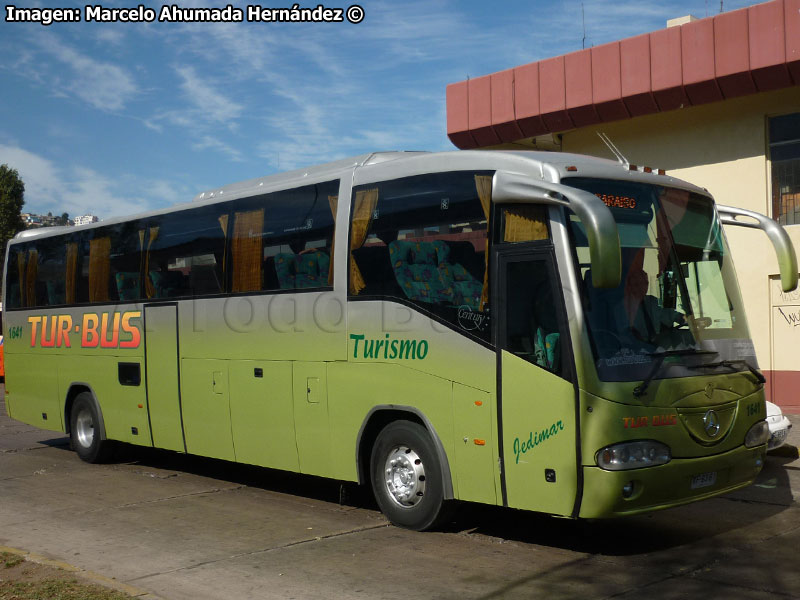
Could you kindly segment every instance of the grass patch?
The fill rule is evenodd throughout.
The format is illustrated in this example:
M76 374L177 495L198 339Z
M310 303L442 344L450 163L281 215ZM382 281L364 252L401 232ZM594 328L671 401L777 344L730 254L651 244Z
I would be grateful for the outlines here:
M129 596L113 590L94 585L83 584L74 579L47 579L42 581L30 582L22 582L0 581L0 600L130 600Z
M79 581L72 574L55 567L27 561L24 556L7 552L0 552L0 600L130 600L130 596L115 590L98 585Z
M17 566L25 561L24 557L19 555L6 552L2 552L0 555L0 564L2 564L4 568L11 568Z

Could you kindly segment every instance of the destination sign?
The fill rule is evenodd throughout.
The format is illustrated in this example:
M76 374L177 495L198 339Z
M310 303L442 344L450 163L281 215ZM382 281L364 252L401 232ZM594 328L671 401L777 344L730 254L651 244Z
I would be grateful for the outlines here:
M607 206L617 208L635 209L637 205L636 199L631 197L608 194L596 193L595 195L601 199Z

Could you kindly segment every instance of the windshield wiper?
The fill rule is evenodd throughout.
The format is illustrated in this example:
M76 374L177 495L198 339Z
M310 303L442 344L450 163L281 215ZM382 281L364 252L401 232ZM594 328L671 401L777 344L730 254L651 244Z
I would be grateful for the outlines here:
M635 397L639 397L645 394L651 382L660 369L666 357L671 356L686 356L693 355L720 354L714 350L691 349L684 349L680 350L668 350L660 352L647 353L656 360L650 372L640 385L633 389L633 393Z
M736 365L742 365L746 366L750 373L754 375L758 382L762 384L766 384L766 379L763 374L754 367L745 359L736 359L732 360L724 360L716 362L698 365L688 366L687 369L696 369L709 368L724 367L734 369Z

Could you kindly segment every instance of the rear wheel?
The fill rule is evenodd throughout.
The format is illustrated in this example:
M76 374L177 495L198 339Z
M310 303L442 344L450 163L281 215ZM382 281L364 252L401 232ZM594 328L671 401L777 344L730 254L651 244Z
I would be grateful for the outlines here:
M81 459L90 463L97 463L104 462L109 458L111 451L111 445L109 441L103 439L98 411L91 395L87 392L83 392L75 398L70 415L70 437L71 445Z
M423 530L433 528L446 518L442 471L442 467L432 440L427 430L419 424L407 421L396 421L386 426L379 434L374 445L371 458L371 476L373 491L381 510L393 524L413 530Z

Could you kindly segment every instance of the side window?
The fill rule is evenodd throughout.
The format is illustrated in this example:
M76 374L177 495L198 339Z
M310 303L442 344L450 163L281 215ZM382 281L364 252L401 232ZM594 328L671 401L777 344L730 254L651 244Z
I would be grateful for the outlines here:
M556 310L556 304L552 281L547 264L544 260L509 261L505 268L505 283L506 311L504 336L506 349L523 358L557 374L562 374L562 337Z
M109 236L111 243L111 247L109 255L109 274L111 281L111 289L110 296L112 300L123 302L137 301L143 297L141 286L141 266L142 244L139 234L139 222L127 222L110 227Z
M310 290L330 287L333 283L331 258L334 246L335 213L338 202L338 180L263 195L233 203L231 245L232 292L266 290Z
M45 238L36 243L39 250L39 264L36 284L38 305L57 306L66 304L66 257L62 238Z
M488 340L489 333L488 318L487 235L491 197L491 173L449 172L405 178L354 188L353 197L349 268L349 295L359 297L392 297L408 301L430 311L463 330Z
M8 258L7 300L8 308L25 307L34 307L39 305L41 290L37 288L38 280L39 255L38 250L33 243L15 245Z
M144 293L145 298L171 298L208 295L223 293L226 288L225 255L229 224L229 217L226 205L211 205L204 207L177 212L139 222L139 232L136 239L141 238L143 247Z
M267 204L269 232L265 236L263 253L264 261L264 289L299 290L331 287L333 283L333 259L335 216L338 203L338 181L334 181L272 194Z
M88 291L88 301L93 303L134 301L141 298L140 281L140 243L135 231L135 223L128 222L97 228L84 232L80 249L71 242L58 249L69 256L64 265L65 275L68 267L72 268L72 252L82 252L82 267L76 295L77 302L83 301L84 288ZM68 292L65 283L63 294L66 300Z
M21 307L21 295L20 274L19 259L23 252L20 245L15 245L10 248L8 254L6 271L5 290L5 298L6 308L17 308Z

